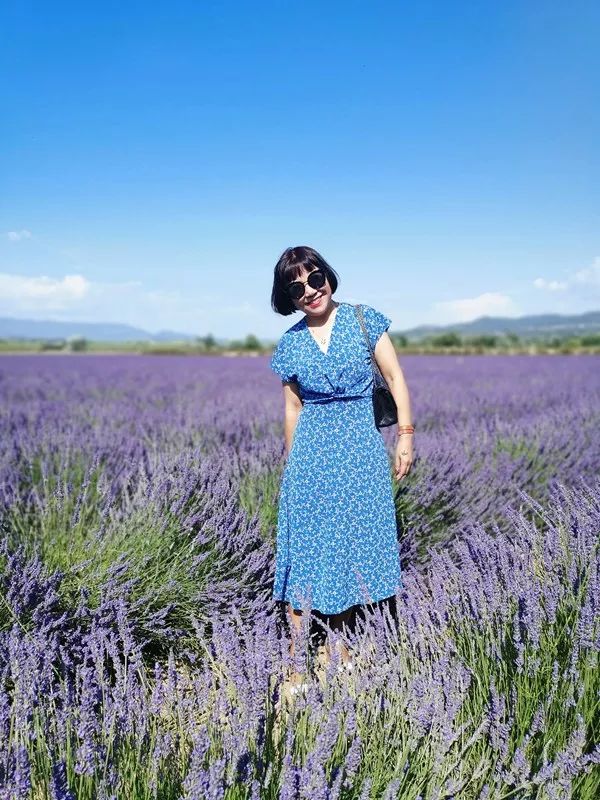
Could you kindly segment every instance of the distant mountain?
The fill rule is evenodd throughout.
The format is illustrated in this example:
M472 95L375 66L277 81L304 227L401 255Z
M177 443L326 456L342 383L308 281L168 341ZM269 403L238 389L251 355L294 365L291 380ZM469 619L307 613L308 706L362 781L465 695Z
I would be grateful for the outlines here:
M173 331L166 329L168 330L161 330L154 334L147 334L155 341L190 341L198 337L196 335L186 334L179 332Z
M462 335L476 335L487 334L504 335L511 332L522 338L545 338L555 336L561 337L594 333L600 333L600 311L592 311L577 315L544 314L523 316L516 318L483 316L469 322L439 326L431 325L423 325L401 331L389 331L392 333L405 335L409 341L415 341L425 337L444 333L455 332Z
M163 330L153 334L143 329L125 324L20 319L0 317L0 339L64 339L77 335L82 336L90 340L111 342L124 341L154 341L193 340L196 336L167 330Z
M446 325L423 325L404 330L393 329L389 332L397 335L404 334L409 341L416 341L425 337L453 331L462 335L473 335L488 334L503 335L513 333L524 339L560 337L590 333L600 333L600 311L592 311L577 315L544 314L524 316L516 318L484 316L469 322ZM161 330L155 333L126 324L19 319L0 317L0 339L66 339L77 334L90 340L108 342L146 342L193 341L197 336L169 330ZM215 337L218 344L225 344L226 340Z

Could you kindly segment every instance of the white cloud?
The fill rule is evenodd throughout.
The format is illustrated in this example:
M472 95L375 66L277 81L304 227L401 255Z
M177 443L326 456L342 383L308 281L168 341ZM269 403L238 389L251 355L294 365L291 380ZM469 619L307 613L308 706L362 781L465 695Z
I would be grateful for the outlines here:
M600 288L600 256L597 256L589 267L581 269L572 273L566 281L550 280L542 278L538 278L533 281L533 284L536 288L549 291L564 291L582 286Z
M39 313L69 311L85 311L97 304L109 306L132 289L141 286L139 282L133 281L118 283L103 283L91 281L81 274L68 274L58 278L45 276L26 276L0 272L0 312L7 314Z
M440 324L459 322L466 322L482 316L518 316L519 310L511 297L505 294L490 292L486 292L472 298L467 298L449 301L442 301L434 303L434 309L436 313L435 323Z
M30 239L32 236L31 232L25 229L20 230L22 231L9 231L6 235L9 241L16 242L20 241L24 239Z
M550 291L563 291L568 289L568 282L563 281L551 280L549 281L543 278L538 278L533 281L534 286L539 289L544 289Z
M575 272L574 277L574 282L578 284L590 285L600 287L600 256L597 256L593 261L590 267Z
M5 273L0 273L0 295L2 307L7 308L12 307L26 309L54 310L63 309L78 302L90 292L90 283L82 275L67 275L59 279L42 276L29 277Z
M232 309L223 308L216 298L206 295L204 306L192 293L183 293L177 290L146 290L140 281L107 282L93 281L80 274L71 274L56 278L45 276L25 276L0 272L0 316L96 322L111 322L126 323L152 331L168 328L192 334L206 332L208 324L217 335L221 335L227 323L222 312ZM249 312L249 307L242 310Z

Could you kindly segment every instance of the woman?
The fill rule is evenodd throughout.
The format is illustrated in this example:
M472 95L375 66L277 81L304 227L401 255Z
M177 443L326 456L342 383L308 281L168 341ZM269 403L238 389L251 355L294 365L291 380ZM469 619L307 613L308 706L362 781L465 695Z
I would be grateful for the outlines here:
M354 606L391 597L402 584L393 493L386 447L375 424L372 401L373 369L369 350L353 304L332 299L338 285L337 274L314 248L302 246L285 249L275 267L271 303L273 310L285 316L300 310L305 315L283 333L271 359L271 368L282 380L285 408L284 424L287 458L279 494L276 563L273 598L286 602L292 629L291 652L293 656L295 635L302 627L302 608L307 600L311 608L331 617L331 628L338 631L348 623ZM364 320L376 361L394 397L398 411L398 434L394 466L396 480L409 473L413 458L409 393L391 340L386 332L392 320L370 306L362 305ZM342 663L352 667L351 657L345 644L341 642ZM331 648L325 648L329 660Z

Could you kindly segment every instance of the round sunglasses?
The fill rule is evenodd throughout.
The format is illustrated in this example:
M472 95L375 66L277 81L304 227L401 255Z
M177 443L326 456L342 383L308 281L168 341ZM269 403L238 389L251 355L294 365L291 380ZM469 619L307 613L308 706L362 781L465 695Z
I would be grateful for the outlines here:
M306 282L298 281L291 282L287 287L287 291L290 297L295 300L301 299L305 293L305 285L308 284L311 288L316 289L322 288L326 281L326 275L322 270L316 269L309 274Z

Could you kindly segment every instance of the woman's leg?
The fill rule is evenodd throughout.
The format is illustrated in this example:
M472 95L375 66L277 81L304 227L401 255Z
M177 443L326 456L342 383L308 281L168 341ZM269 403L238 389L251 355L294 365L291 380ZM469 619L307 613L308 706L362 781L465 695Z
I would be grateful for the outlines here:
M288 602L287 609L291 632L290 655L293 659L295 651L295 639L300 634L303 622L303 614L301 610L295 610ZM353 607L337 615L329 615L329 627L338 634L344 634L351 619L354 611ZM345 643L342 639L338 639L338 646L343 663L347 663L351 660L351 656ZM330 644L328 635L325 649L327 663L330 659L332 650Z
M346 632L348 624L349 624L353 614L354 608L351 608L339 614L329 616L329 624L332 630L343 636ZM339 651L343 662L348 663L352 659L345 643L341 637L338 641ZM326 649L327 661L329 662L332 652L328 635L327 640Z
M288 616L290 623L291 634L290 655L293 658L295 651L295 638L301 633L303 617L302 611L298 611L293 608L289 602L287 605Z
M303 620L303 615L302 611L296 611L289 602L287 605L287 614L290 624L291 637L290 648L290 655L293 665L295 653L295 639L301 635ZM288 676L289 684L289 689L293 692L298 690L300 686L304 684L305 676L303 672L297 671L296 667L292 666Z

